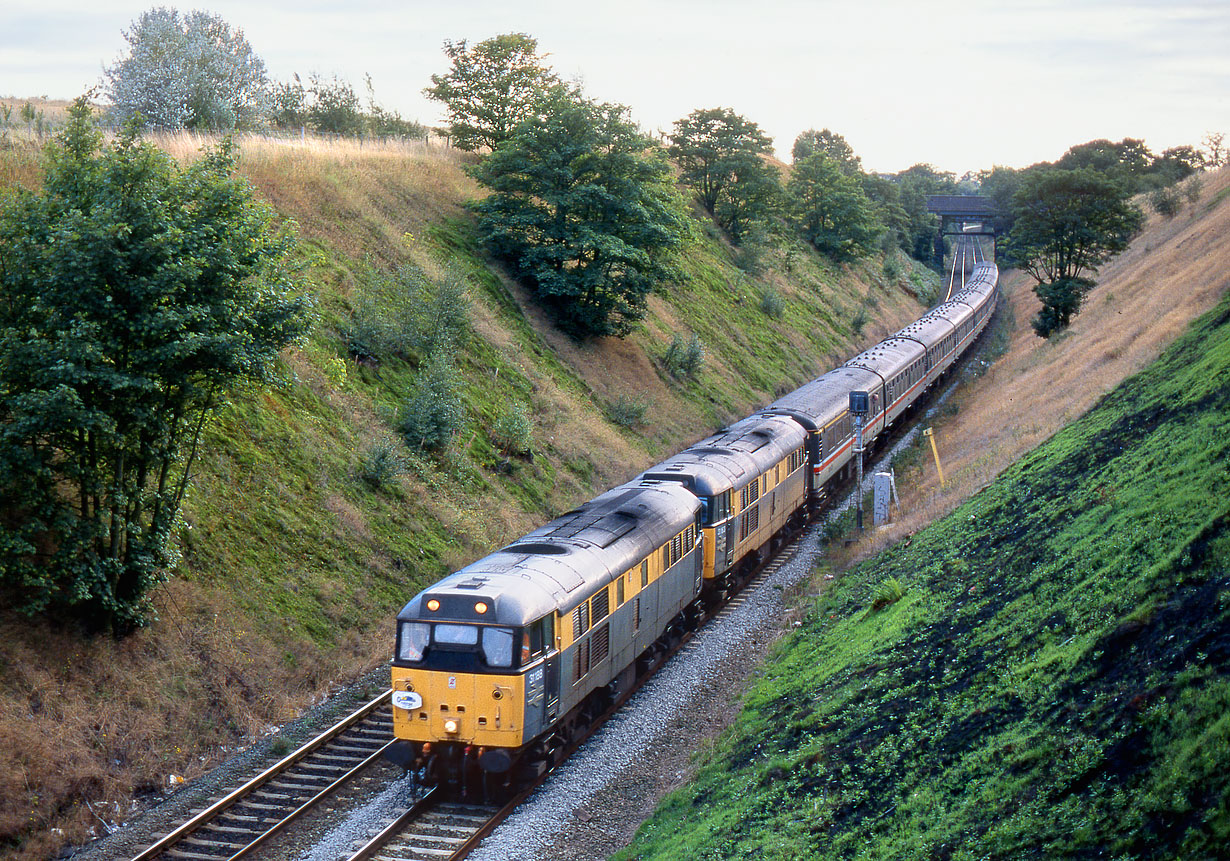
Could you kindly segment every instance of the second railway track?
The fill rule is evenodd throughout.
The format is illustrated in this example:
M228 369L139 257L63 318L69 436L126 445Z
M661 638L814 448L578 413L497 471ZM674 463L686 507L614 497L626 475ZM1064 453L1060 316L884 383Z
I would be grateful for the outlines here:
M247 856L329 797L378 760L391 740L392 716L387 691L297 749L264 772L213 803L137 855L131 861L153 861L157 859L188 859L192 861L232 861Z

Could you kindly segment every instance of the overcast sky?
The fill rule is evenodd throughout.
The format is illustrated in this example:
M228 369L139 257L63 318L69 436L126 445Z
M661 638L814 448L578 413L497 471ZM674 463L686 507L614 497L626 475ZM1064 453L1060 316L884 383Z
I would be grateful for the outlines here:
M176 7L212 11L243 31L276 80L314 72L343 77L362 95L364 73L372 74L379 103L429 125L442 122L440 107L420 94L432 75L449 67L440 47L445 39L478 41L503 32L524 32L536 38L559 74L582 81L589 96L625 104L647 130L664 129L694 109L726 106L760 124L786 156L796 135L807 128L830 128L844 135L870 170L896 171L922 161L959 174L1000 164L1018 167L1059 157L1068 146L1097 138L1143 137L1155 153L1182 143L1199 144L1207 131L1230 131L1230 0L971 0L941 4L930 0L493 0L331 0L205 0ZM98 82L104 69L127 51L123 31L151 4L113 0L0 0L0 96L72 98Z

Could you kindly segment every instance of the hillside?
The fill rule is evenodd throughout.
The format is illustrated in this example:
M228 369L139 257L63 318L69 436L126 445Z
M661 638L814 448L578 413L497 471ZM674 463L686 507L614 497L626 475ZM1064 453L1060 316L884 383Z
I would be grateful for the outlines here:
M1106 270L1071 332L1046 343L1018 333L1003 356L946 410L939 424L952 485L939 491L928 452L903 474L920 485L906 497L907 523L837 555L837 563L888 547L829 581L818 576L799 628L781 640L750 690L732 728L698 756L693 780L669 796L617 858L1222 857L1230 830L1230 722L1230 471L1226 423L1230 415L1230 278L1227 274L1230 180L1224 171L1207 178L1203 200L1170 222L1155 219L1131 250ZM1033 305L1021 280L1009 281L1009 310L1025 333ZM1154 361L1159 351L1193 316L1212 307ZM951 513L924 529L927 518L943 510Z
M715 231L702 229L683 259L685 280L651 301L651 316L632 338L576 344L554 332L520 290L476 253L464 201L480 192L463 171L465 157L452 150L245 141L241 169L261 195L298 226L301 268L316 300L317 321L307 342L285 354L280 385L268 391L238 393L211 425L184 511L181 569L154 593L160 621L124 640L90 639L40 620L0 613L0 847L18 857L46 857L66 841L81 841L133 813L131 798L157 795L172 777L200 775L240 746L267 735L331 689L388 660L394 614L417 589L809 378L916 316L936 279L924 270L890 282L880 260L838 270L801 248L767 255L755 276L733 266L734 252ZM465 377L466 424L455 445L441 457L407 456L406 473L365 482L364 457L389 438L421 358L412 348L376 361L354 362L344 334L371 324L411 342L423 330L422 303L458 281L465 286L469 336L457 359ZM521 404L531 416L529 456L504 455L493 438L493 428L510 404ZM675 334L699 336L706 353L697 379L674 379L661 360ZM20 142L0 152L0 186L37 184L37 152ZM203 142L186 136L161 142L181 159L193 158Z

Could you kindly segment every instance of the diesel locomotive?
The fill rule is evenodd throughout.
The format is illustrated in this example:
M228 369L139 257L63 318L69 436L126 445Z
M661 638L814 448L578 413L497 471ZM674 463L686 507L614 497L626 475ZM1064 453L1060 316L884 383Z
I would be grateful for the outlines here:
M854 424L849 408L850 391L868 392L869 413L864 421L864 443L868 446L952 365L985 327L998 299L998 269L993 263L977 264L959 293L876 345L753 414L416 594L398 615L392 674L395 760L408 764L429 750L438 778L460 785L472 770L507 784L553 765L566 745L698 621L705 602L722 600L772 547L773 542L806 522L853 466Z

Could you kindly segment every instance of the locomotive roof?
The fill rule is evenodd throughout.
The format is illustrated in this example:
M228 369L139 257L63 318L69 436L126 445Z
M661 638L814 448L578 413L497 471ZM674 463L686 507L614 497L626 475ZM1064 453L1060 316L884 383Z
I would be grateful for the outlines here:
M758 414L748 417L705 439L643 473L640 479L646 482L677 482L689 487L700 496L711 497L732 489L738 489L766 471L804 443L806 433L794 422L782 415Z
M830 371L770 404L763 412L790 416L809 430L818 430L849 409L849 392L856 390L869 390L880 383L880 378L873 372L861 367L843 366Z
M613 581L694 521L701 502L679 485L644 486L628 482L555 519L505 547L461 569L415 596L397 616L402 621L434 619L517 626L527 624L556 609L566 613L590 595L600 586ZM432 597L441 602L439 611L428 611L424 603ZM490 610L480 616L474 610L474 604L484 602Z

